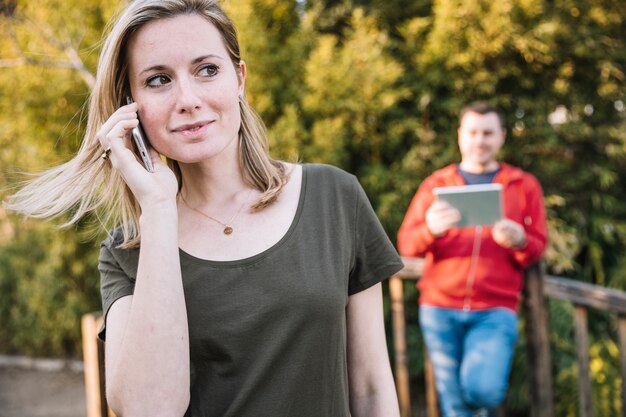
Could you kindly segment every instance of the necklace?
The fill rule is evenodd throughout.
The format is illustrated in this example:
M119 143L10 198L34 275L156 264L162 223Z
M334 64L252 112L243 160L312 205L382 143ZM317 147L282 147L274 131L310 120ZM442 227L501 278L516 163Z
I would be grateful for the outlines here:
M231 235L234 230L232 226L233 222L241 211L248 201L251 194L253 190L251 189L248 193L248 195L242 204L237 211L231 218L227 223L225 223L197 209L190 206L185 199L181 193L180 196L183 202L188 208L205 217L213 221L218 223L224 227L223 232L226 235Z

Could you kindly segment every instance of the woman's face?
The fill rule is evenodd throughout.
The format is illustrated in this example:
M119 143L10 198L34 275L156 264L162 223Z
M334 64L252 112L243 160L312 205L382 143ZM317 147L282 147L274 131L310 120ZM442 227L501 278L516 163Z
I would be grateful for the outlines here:
M128 51L130 88L134 99L138 104L140 121L151 144L159 153L182 163L193 163L203 161L220 154L226 149L235 150L240 124L239 96L243 94L245 75L245 64L240 63L240 75L236 72L220 34L213 24L194 13L150 22L144 26L130 39Z

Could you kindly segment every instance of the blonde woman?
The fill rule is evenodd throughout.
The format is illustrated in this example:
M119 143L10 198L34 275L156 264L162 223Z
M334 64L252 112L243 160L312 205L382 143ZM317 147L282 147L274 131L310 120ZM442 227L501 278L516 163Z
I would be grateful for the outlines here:
M380 282L402 267L355 177L330 166L291 164L270 159L263 126L247 103L244 92L247 69L240 57L235 28L214 0L135 0L113 21L102 49L84 142L75 159L42 175L7 201L7 207L33 217L48 217L72 210L71 222L94 210L114 229L101 247L99 266L106 324L99 335L106 340L107 397L117 416L314 417L393 417L399 414L385 343ZM133 150L131 132L140 122L149 141L153 173L146 170ZM128 95L136 102L124 104Z

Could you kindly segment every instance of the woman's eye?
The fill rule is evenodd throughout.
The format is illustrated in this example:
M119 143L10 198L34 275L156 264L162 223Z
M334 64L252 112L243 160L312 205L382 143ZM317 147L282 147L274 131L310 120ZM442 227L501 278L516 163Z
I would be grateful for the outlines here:
M170 82L170 78L164 75L156 75L147 79L146 84L147 86L152 87L156 87L164 85Z
M202 67L201 67L199 72L201 76L213 77L217 75L219 71L219 67L213 64L209 64Z

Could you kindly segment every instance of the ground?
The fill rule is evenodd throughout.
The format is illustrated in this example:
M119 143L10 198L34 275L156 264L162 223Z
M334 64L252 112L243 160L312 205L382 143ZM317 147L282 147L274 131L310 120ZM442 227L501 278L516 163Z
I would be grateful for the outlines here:
M4 357L0 354L0 417L86 417L86 409L84 379L84 373L80 370L75 370L59 361L37 361L33 362L19 358ZM425 417L425 408L423 394L423 383L416 381L411 388L412 393L413 417ZM79 369L80 365L73 368Z
M0 417L86 417L86 412L84 382L84 376L83 372L66 369L53 371L30 369L10 367L0 367Z

